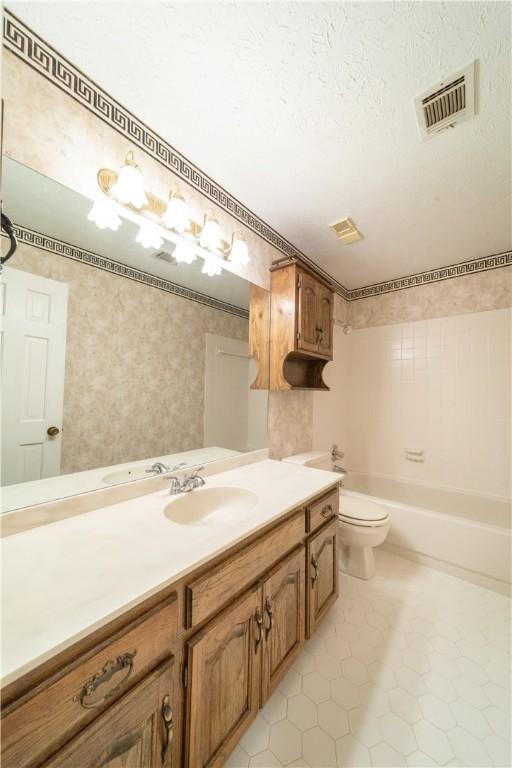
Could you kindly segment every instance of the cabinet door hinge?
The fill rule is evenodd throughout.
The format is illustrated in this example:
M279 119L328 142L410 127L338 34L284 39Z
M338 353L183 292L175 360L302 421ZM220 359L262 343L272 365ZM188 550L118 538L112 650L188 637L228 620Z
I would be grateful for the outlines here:
M181 683L183 688L187 688L188 686L188 664L184 664L182 665L181 676Z
M302 284L302 275L300 272L297 277L297 288L301 288Z
M301 334L299 330L296 335L297 340L300 340L301 336Z

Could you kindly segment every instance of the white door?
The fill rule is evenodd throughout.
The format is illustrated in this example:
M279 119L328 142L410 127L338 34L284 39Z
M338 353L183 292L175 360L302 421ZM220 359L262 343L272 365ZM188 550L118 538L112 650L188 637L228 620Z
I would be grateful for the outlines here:
M0 280L2 323L1 369L2 381L2 436L1 485L7 485L59 475L60 470L61 440L63 409L68 285L63 283L4 266Z

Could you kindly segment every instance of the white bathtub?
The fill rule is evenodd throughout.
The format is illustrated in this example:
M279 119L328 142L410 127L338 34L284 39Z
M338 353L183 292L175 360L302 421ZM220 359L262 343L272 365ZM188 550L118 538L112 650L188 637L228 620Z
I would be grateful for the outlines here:
M377 501L387 507L391 520L391 528L384 547L397 553L452 573L457 576L506 594L510 594L511 570L511 504L506 500L402 482L383 477L353 473L346 476L341 493L341 509L343 505L343 495L363 496Z

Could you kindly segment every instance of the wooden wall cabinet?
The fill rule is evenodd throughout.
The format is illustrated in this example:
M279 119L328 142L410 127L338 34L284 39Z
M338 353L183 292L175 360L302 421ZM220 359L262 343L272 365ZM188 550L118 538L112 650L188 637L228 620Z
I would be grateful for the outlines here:
M333 311L334 295L329 285L298 262L293 260L271 267L271 323L270 346L270 389L275 390L304 389L329 390L322 378L323 368L333 357Z
M222 766L242 735L303 648L306 633L311 634L337 597L336 528L337 484L304 508L294 510L245 542L194 571L139 606L37 668L2 691L2 764L7 768L215 768Z

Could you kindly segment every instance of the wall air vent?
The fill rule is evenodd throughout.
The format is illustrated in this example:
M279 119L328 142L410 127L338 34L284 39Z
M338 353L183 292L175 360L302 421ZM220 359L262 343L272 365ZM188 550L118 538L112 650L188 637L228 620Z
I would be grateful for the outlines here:
M475 116L475 82L476 60L465 68L438 83L416 98L414 102L421 136L424 141L440 131Z
M349 244L363 239L363 235L357 228L352 220L347 217L329 225L339 239L346 244Z

